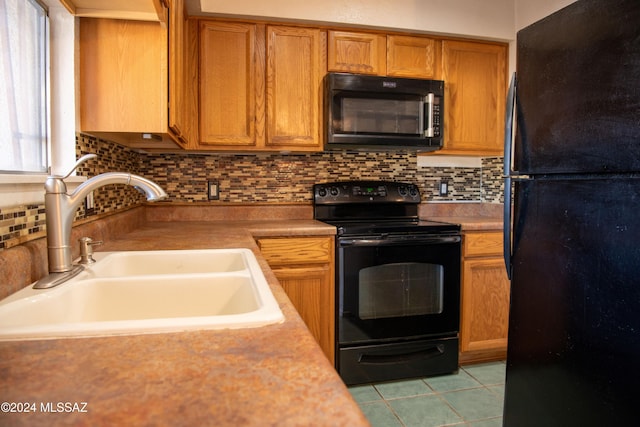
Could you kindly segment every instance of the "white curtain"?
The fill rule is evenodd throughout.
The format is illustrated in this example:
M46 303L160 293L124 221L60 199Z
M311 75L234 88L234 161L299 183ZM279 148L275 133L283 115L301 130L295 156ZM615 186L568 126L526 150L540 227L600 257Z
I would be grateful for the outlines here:
M46 172L47 162L47 56L48 37L46 13L43 7L35 0L0 0L0 172L22 172L39 173Z

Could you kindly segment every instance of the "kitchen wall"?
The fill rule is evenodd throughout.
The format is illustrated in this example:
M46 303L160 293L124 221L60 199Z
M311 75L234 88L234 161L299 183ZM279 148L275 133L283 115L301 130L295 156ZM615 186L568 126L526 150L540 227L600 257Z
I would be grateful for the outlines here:
M515 12L515 29L517 31L566 6L576 1L577 0L537 0L533 2L529 0L514 0Z
M359 25L369 27L409 30L415 32L423 32L484 38L506 41L513 39L514 0L323 0L309 0L302 2L298 0L245 0L239 1L217 0L187 0L189 15L208 13L219 15L235 15L273 19L318 22L329 22L340 24Z
M139 153L114 143L79 133L76 138L76 157L89 153L98 153L98 158L87 162L79 168L78 175L90 176L109 171L129 171L152 179L166 189L171 201L185 203L292 203L311 204L312 184L319 182L355 179L393 180L413 182L419 185L425 202L472 202L501 203L501 177L502 157L484 158L480 168L418 167L416 154L408 152L383 153L377 152L328 152L304 154L252 154L248 155L218 154L151 154ZM7 248L44 236L44 203L0 209L0 249ZM94 191L95 209L88 211L81 205L76 215L76 221L115 212L135 206L145 200L132 186L112 185ZM218 181L220 190L220 200L209 201L207 197L207 184L209 180ZM438 184L445 180L449 186L449 195L439 196Z

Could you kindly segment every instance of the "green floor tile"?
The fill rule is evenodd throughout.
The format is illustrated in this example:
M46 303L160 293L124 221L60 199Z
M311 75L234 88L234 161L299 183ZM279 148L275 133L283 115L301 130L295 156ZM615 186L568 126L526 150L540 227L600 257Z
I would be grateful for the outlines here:
M425 381L432 389L438 392L442 392L465 389L477 387L481 387L482 385L461 368L457 374L440 376L436 377L426 378Z
M416 380L407 380L376 384L375 387L384 399L389 399L429 394L433 393L431 389L426 385L424 381L418 379Z
M348 389L355 401L359 403L363 403L375 401L382 400L382 398L372 385L364 385L362 386L353 386L348 388Z
M506 364L501 361L461 367L457 373L433 377L393 381L370 385L352 386L348 389L373 427L501 427L503 407Z
M497 384L499 385L495 385L487 386L487 390L488 389L494 393L502 400L504 400L505 389L505 385L503 384Z
M502 427L503 425L503 421L502 417L497 417L499 418L494 418L486 420L477 421L467 424L468 427Z
M502 416L503 401L492 392L484 388L466 390L456 391L440 394L455 410L459 414L467 421L478 420Z
M463 369L480 382L485 385L500 384L505 382L506 363L501 362L494 362L490 363L464 366Z
M375 402L363 404L361 406L362 411L367 419L373 427L402 427L402 425L390 409L384 402L380 401L381 402Z
M452 424L463 421L443 400L434 395L427 395L408 398L397 399L388 401L389 404L406 427L436 427L448 424Z

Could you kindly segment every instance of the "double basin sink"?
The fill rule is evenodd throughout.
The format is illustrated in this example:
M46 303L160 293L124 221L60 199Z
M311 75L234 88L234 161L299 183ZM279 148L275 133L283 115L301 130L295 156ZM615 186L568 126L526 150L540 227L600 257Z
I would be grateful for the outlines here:
M254 255L248 248L199 250L108 252L94 254L97 263L86 266L85 270L74 278L53 288L41 290L28 287L0 301L0 340L12 340L91 336L123 335L208 329L253 328L281 322L285 319Z

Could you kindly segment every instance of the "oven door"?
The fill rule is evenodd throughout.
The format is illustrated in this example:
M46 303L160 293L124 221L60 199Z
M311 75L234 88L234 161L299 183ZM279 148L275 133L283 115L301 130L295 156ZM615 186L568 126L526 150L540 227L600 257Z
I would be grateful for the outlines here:
M399 237L389 236L373 237L339 238L337 242L338 326L338 347L390 342L399 342L413 339L452 336L456 336L459 329L461 240L460 236L423 236L408 235Z

